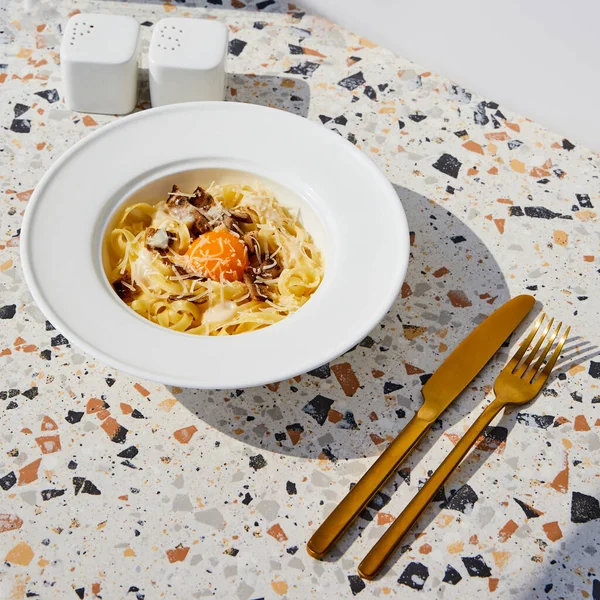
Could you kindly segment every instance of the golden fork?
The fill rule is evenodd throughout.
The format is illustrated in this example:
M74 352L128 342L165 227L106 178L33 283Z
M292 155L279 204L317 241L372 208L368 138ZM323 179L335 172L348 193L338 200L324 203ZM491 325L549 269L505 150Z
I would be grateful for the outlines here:
M400 515L377 542L359 565L358 572L361 577L369 580L374 579L390 556L447 479L462 460L484 430L500 411L508 405L517 405L529 402L535 398L546 382L561 352L570 331L569 326L561 336L549 360L542 366L562 326L562 322L557 326L549 337L547 343L535 363L531 366L555 320L551 318L545 326L541 336L521 363L521 361L545 319L546 314L542 313L515 354L498 376L494 385L495 399L488 405L446 458Z

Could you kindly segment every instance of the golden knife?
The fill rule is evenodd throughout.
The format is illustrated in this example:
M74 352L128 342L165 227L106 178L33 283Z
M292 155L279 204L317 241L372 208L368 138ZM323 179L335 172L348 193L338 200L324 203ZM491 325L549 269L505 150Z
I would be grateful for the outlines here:
M501 306L473 330L438 368L422 388L424 404L401 432L315 532L307 544L307 551L313 558L322 558L334 545L419 442L434 422L487 363L533 307L535 300L531 295L520 295Z

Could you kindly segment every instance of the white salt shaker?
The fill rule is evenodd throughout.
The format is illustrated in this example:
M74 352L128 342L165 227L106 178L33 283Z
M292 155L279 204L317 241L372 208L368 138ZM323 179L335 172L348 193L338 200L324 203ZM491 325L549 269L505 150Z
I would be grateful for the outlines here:
M151 39L149 55L149 74L151 101L153 106L192 101L224 100L225 92L225 64L228 42L228 28L222 23L215 20L183 18L167 18L156 23Z
M131 17L106 14L86 14L80 13L72 17L66 25L60 51L62 76L64 85L66 106L71 110L89 113L116 114L125 114L131 112L135 107L137 95L137 66L138 46L140 27L137 21Z

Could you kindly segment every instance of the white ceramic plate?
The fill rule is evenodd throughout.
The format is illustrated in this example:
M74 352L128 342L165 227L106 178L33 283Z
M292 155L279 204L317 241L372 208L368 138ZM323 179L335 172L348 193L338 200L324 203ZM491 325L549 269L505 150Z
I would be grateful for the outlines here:
M239 103L206 102L174 105L142 112L116 121L89 135L64 154L42 178L29 203L22 226L22 259L25 277L36 302L51 322L72 342L108 364L138 376L177 386L210 389L242 388L286 379L325 364L361 341L386 314L400 290L408 263L409 237L405 215L393 187L365 155L348 142L314 122L277 110ZM256 332L228 337L205 337L170 331L143 319L123 303L108 284L102 265L102 239L108 224L125 205L141 199L162 200L174 182L184 189L212 181L232 182L242 180L261 181L278 193L283 204L299 207L302 220L324 253L327 268L321 286L305 306L279 323Z

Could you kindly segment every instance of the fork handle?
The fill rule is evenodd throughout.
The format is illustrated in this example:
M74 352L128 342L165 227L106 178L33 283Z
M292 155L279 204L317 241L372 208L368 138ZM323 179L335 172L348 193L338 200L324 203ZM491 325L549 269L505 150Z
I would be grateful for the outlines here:
M450 453L421 489L372 548L360 564L357 571L361 577L369 580L374 579L407 533L436 494L468 452L483 431L507 403L497 398L486 407L478 418L459 441Z
M356 518L365 508L406 457L418 443L428 430L435 419L424 419L417 413L409 422L399 435L398 435L316 531L307 544L307 551L313 558L322 558L335 544Z

